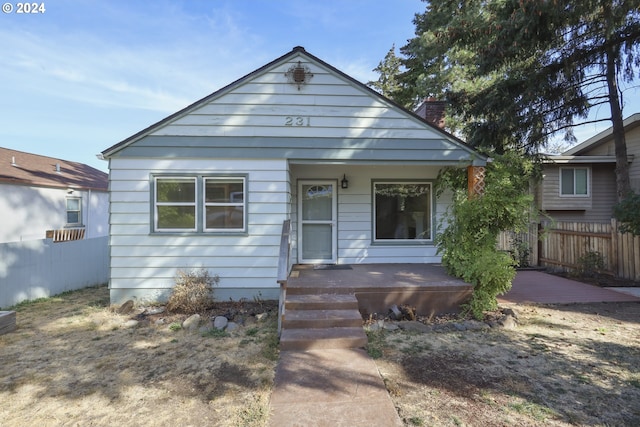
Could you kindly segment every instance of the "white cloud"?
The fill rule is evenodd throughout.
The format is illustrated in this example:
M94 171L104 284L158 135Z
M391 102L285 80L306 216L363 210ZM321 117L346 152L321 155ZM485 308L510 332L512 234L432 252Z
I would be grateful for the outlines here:
M165 10L148 16L137 16L134 8L127 15L121 10L104 10L106 15L136 22L137 37L127 39L121 35L108 36L103 32L89 33L87 28L68 29L44 27L28 31L11 28L0 29L0 35L5 47L4 66L0 73L0 87L20 86L27 92L45 94L50 97L71 100L91 106L106 106L170 112L177 110L231 82L239 76L251 71L256 58L247 55L243 61L239 51L248 49L247 41L258 44L258 38L237 24L235 16L222 10L213 10L204 17L188 15L171 4L164 4ZM130 29L130 24L118 22ZM164 43L157 43L160 37Z

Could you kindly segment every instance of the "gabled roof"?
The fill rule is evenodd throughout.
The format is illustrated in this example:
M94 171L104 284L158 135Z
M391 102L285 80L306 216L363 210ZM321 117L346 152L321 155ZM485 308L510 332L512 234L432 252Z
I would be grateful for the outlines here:
M613 133L613 126L603 131L572 148L561 154L568 156L575 155L580 155L610 140ZM626 132L640 125L640 113L635 113L624 120L623 124Z
M309 53L303 47L297 46L289 52L215 92L199 100L179 111L154 124L124 140L103 151L102 155L106 158L110 157L137 141L178 119L182 118L191 112L212 101L228 93L244 83L264 73L276 65L284 62L297 55L302 55L340 77L384 103L419 121L429 128L442 135L443 139L448 140L468 152L473 153L475 157L481 161L486 161L487 157L478 153L464 142L455 136L434 125L418 115L406 109L343 72Z
M0 147L0 183L58 188L91 189L91 190L108 191L108 174L85 164L13 150Z

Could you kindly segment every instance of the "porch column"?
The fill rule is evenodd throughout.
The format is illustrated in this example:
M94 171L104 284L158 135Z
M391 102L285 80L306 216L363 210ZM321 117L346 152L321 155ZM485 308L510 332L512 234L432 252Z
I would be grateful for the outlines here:
M475 166L471 165L467 167L468 183L468 197L472 198L483 195L485 186L485 167L481 166Z

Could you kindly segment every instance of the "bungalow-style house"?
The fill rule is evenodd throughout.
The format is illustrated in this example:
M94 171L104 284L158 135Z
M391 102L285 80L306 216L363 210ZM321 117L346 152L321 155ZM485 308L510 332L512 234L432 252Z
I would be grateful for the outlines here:
M609 222L612 217L613 207L616 203L616 185L615 170L616 162L612 128L609 128L592 137L558 156L550 156L544 165L542 182L538 187L536 196L540 209L556 221L595 222ZM640 193L640 150L640 113L636 113L624 120L625 135L629 160L631 186L636 193Z
M435 198L433 183L442 166L482 167L487 160L460 140L406 110L301 48L297 47L290 52L144 130L102 152L110 167L110 288L112 304L134 297L161 300L168 296L178 270L204 268L221 278L215 295L220 300L258 297L278 299L277 271L283 221L292 221L290 264L419 263L435 263L441 261L433 242L438 223L451 197Z
M73 231L74 238L90 238L108 235L108 174L85 164L48 157L0 147L0 216L3 220L0 224L0 243L30 240L45 239L48 231L66 230Z

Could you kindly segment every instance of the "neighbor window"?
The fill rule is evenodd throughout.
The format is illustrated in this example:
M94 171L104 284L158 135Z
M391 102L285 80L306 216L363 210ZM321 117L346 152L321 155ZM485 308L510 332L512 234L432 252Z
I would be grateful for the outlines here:
M82 204L81 202L81 198L74 197L70 197L66 199L66 219L67 225L74 226L81 225L82 221L82 213L81 208Z
M561 196L588 196L588 168L560 168L560 192Z
M158 177L154 178L154 231L165 232L212 232L245 231L245 177L211 177L207 176L165 177Z
M374 241L393 241L432 240L432 192L431 183L425 182L374 182L373 186L374 194Z

